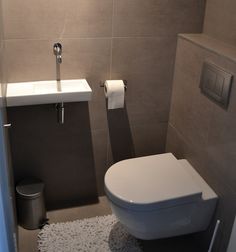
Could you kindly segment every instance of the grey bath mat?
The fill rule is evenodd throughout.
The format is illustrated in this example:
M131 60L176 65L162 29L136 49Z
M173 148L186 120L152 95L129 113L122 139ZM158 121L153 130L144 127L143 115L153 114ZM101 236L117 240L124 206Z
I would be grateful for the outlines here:
M40 232L38 236L38 248L40 252L78 252L76 251L90 252L141 252L142 250L137 240L126 232L122 225L118 222L114 215L106 215L108 216L103 216L91 218L69 222L46 225Z

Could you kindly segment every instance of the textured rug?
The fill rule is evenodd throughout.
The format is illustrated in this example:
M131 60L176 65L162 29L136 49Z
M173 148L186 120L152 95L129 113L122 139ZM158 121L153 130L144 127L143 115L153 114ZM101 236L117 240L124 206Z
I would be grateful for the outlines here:
M142 250L136 238L130 235L117 220L114 215L108 215L106 216L102 216L69 222L46 225L40 232L38 236L38 248L40 252L76 252L78 251L89 252L141 252Z

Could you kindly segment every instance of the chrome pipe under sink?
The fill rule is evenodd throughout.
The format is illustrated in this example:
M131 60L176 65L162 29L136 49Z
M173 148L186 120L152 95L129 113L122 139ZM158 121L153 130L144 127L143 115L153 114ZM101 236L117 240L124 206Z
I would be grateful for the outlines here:
M60 66L62 62L62 45L59 43L55 43L53 46L53 50L54 54L56 57L56 73L57 87L57 91L60 92L62 91L61 83L60 72ZM57 115L58 123L60 124L64 124L64 104L63 102L61 103L56 104Z

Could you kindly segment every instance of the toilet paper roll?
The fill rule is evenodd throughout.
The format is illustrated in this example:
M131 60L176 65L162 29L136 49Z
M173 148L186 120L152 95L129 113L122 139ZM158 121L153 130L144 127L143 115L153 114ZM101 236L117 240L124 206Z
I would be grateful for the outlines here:
M107 99L108 97L108 109L112 109L123 108L124 106L124 102L125 88L123 80L107 80L104 85L104 92Z

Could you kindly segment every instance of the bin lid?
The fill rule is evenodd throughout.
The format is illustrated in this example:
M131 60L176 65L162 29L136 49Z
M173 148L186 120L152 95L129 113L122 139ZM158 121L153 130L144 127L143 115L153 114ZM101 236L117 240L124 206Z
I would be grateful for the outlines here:
M41 180L33 178L27 178L21 181L16 185L16 189L18 196L22 197L23 198L31 199L39 197L42 193L44 188L44 184Z

